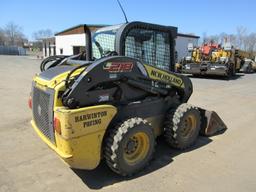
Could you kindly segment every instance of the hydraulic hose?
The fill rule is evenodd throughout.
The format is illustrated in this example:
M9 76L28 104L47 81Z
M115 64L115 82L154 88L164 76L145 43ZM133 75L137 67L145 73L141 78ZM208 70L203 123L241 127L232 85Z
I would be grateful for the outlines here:
M41 72L42 72L48 69L56 66L61 63L61 61L65 60L64 59L69 57L70 56L58 55L56 56L52 56L48 57L41 62L40 68ZM48 64L51 63L50 65ZM50 66L47 66L48 65Z
M69 88L70 82L70 78L71 76L75 71L88 65L92 63L90 62L88 62L75 68L71 71L69 73L66 78L65 83L66 88ZM84 72L84 70L83 70L78 76L82 75L80 74Z
M40 69L42 71L44 71L50 68L54 67L58 65L63 65L68 63L65 62L69 59L71 59L84 60L86 56L85 52L81 52L80 54L70 56L64 55L60 55L52 56L48 57L41 62ZM50 63L52 64L49 64Z

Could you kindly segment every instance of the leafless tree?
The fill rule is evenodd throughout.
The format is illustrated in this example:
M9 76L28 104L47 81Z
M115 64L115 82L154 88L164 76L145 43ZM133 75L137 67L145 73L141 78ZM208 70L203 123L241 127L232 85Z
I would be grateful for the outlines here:
M223 44L227 41L225 40L228 40L229 36L227 33L223 32L218 35L217 36L219 40L219 44Z
M249 53L254 53L252 52L256 51L256 33L253 33L249 34L249 35L245 37L246 51L251 52Z
M247 34L247 30L246 28L242 26L238 26L237 29L237 48L238 46L241 50L242 49L246 50L246 46L245 39Z
M218 35L212 35L208 37L208 42L220 43L219 42L220 39Z
M236 41L237 43L237 36L233 34L230 34L229 36L229 40L231 44L232 45L236 48L238 48L237 45Z
M237 33L235 34L228 34L223 32L217 35L215 35L207 36L206 33L203 33L203 38L202 36L203 42L208 42L213 41L217 43L224 44L224 43L226 40L232 44L235 48L239 49L253 53L254 52L256 52L256 33L252 33L248 34L247 28L243 27L244 26L241 26L237 27Z
M14 24L16 23L10 22L5 26L4 31L4 32L6 39L6 45L14 45L21 46L23 45L23 41L25 38L24 34L22 32L22 28L18 25Z
M35 40L39 41L45 38L48 38L53 36L53 32L49 29L41 29L43 30L39 30L33 33L33 36Z
M5 43L5 34L3 29L1 27L0 30L0 45L4 45Z

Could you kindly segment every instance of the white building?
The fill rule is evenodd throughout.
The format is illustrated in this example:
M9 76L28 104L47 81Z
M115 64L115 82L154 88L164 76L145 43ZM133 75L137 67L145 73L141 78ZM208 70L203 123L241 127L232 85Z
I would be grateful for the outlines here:
M56 49L56 54L59 55L72 55L77 54L84 50L85 50L86 40L86 33L84 29L84 25L79 25L65 30L56 34L55 33ZM93 32L99 28L106 26L107 25L87 25L91 32Z
M42 45L43 56L46 57L56 55L56 50L55 41L55 37L50 37L52 38L46 38L42 39L43 47Z
M186 57L188 54L188 50L187 48L189 43L191 43L195 46L198 46L198 41L200 37L198 36L193 35L185 34L178 33L176 41L176 48L175 46L177 53L177 57L178 55L177 61L180 62L182 58Z

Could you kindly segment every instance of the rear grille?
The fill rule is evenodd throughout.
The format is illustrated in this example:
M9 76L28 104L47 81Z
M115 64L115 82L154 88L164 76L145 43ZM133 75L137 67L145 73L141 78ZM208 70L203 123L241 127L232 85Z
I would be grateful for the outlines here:
M50 140L54 143L55 141L54 133L53 128L53 101L54 91L49 89L45 91L41 90L34 86L33 91L32 103L33 117L35 123L42 133Z

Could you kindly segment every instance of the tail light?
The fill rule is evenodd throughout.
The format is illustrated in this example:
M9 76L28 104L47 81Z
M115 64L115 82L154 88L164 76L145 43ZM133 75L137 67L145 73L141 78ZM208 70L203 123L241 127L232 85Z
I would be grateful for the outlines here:
M33 97L29 96L28 103L29 108L32 109L32 98Z
M61 135L61 124L60 120L56 117L54 117L54 128L57 133Z

